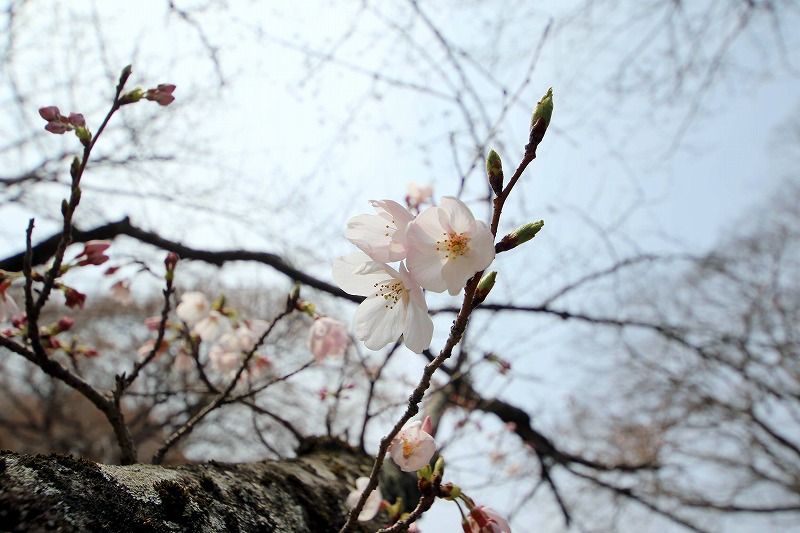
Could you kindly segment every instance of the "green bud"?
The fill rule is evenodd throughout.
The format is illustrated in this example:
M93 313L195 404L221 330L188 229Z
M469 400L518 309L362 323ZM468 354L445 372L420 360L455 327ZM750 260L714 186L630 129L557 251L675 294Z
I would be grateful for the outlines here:
M496 195L500 195L502 191L504 178L503 174L502 165L500 157L495 150L490 150L490 151L487 157L486 166L488 180L492 188Z
M425 466L418 470L417 473L419 479L425 479L423 480L431 481L432 471L430 465L425 465Z
M71 164L70 171L71 176L73 179L77 178L78 174L81 165L80 161L78 157L74 157Z
M445 461L443 456L439 456L436 461L434 467L433 474L440 478L443 476L444 472Z
M550 123L553 111L553 93L551 87L538 103L532 117L530 129L530 141L535 147L541 142Z
M91 143L92 135L88 128L84 127L78 127L75 131L76 135L84 146L87 146Z
M128 65L122 69L119 80L119 84L118 85L120 89L125 84L132 73L132 65Z
M486 298L494 286L498 272L494 271L485 275L480 281L475 292L472 303L473 308L481 304Z
M526 224L520 227L503 237L495 246L495 252L498 253L512 249L534 238L544 225L544 220L539 220L541 221Z
M143 90L138 88L122 95L118 101L118 105L121 106L133 103L140 101L143 96Z

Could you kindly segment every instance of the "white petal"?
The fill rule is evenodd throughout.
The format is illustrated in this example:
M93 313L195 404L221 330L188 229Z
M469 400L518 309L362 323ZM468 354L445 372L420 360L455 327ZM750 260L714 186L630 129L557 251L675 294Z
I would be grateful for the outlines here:
M465 256L460 256L447 262L443 268L441 274L446 284L448 292L452 295L457 295L465 285L468 279L477 272L473 265L469 262Z
M381 296L376 295L368 298L358 306L354 319L354 330L357 338L363 341L369 350L378 350L397 340L403 331L405 307L404 302L398 302L391 307L387 307L389 303Z
M406 262L409 271L414 280L426 289L435 292L442 292L447 289L447 285L442 276L442 269L445 263L445 257L434 249L431 253L424 253L413 247L409 252Z
M403 332L405 345L411 350L416 353L420 353L430 346L434 328L432 320L429 315L426 308L421 308L415 305L408 305L405 328Z
M365 253L358 252L353 254L335 259L333 263L332 273L335 281L344 291L351 294L367 296L374 291L374 285L391 277L384 268L378 268L368 263L374 263Z
M405 247L394 243L394 236L396 229L394 225L382 217L374 215L360 215L350 219L347 224L345 235L350 241L376 261L383 262L391 262L400 260L405 257Z
M413 248L421 249L436 248L436 241L443 239L446 232L445 228L441 224L438 207L433 206L426 209L416 217L413 222L408 225L407 234L408 243Z
M476 221L476 232L469 242L470 250L465 254L469 261L473 263L477 271L486 269L491 264L495 256L494 241L494 237L487 225L480 221Z
M440 220L448 222L442 225L451 232L472 234L475 230L475 218L470 209L463 202L456 198L451 196L443 196L439 205L440 211Z

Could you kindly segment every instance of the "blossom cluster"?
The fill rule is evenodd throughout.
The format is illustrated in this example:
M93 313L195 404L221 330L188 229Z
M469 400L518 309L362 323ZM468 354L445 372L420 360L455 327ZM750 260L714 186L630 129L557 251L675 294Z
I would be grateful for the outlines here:
M433 333L433 323L429 316L423 290L457 295L472 276L488 267L494 259L494 237L487 225L476 219L468 207L460 200L451 196L443 196L438 206L431 206L415 216L400 204L391 200L372 200L377 215L359 215L348 220L345 236L362 251L334 260L333 277L344 291L366 297L356 312L354 322L355 335L370 349L377 350L398 339L402 333L406 347L419 354L430 345ZM388 265L399 261L397 269Z
M182 294L181 299L175 310L176 315L185 325L193 336L208 345L208 358L212 369L229 380L235 376L247 355L255 350L259 341L269 325L266 321L256 320L233 323L226 310L217 302L212 303L204 293L196 291L189 291ZM261 376L273 363L265 356L254 352L247 367L242 372L237 385L245 384ZM186 371L192 368L193 358L186 346L181 346L176 356L175 365L178 370ZM162 318L157 316L145 319L145 325L152 331L157 331ZM139 350L140 356L145 357L155 348L155 340L149 340ZM170 342L166 340L156 348L156 353L160 354L168 348ZM167 323L170 328L180 330L180 326Z

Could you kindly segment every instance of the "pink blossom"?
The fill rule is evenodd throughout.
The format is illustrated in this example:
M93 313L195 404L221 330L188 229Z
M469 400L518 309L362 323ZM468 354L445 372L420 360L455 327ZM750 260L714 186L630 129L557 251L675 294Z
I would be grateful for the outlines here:
M0 282L0 323L6 322L7 319L22 316L16 303L11 296L7 294L7 290L11 285L11 280L5 279Z
M210 311L210 303L208 299L203 293L194 291L184 293L181 297L181 301L176 308L176 315L190 326L192 326L207 316Z
M308 346L310 350L314 355L318 363L322 363L327 357L339 357L343 355L350 342L347 332L346 327L339 321L329 317L322 316L315 319L309 330Z
M149 331L158 331L162 318L161 316L153 316L145 318L144 323L146 327Z
M430 185L420 185L413 181L409 181L407 188L407 194L405 199L409 209L418 212L420 206L424 203L431 201L433 193L433 187Z
M383 498L379 487L377 487L368 497L358 517L358 521L366 522L371 520L376 516L380 509L383 502ZM356 486L355 490L351 491L346 500L347 507L354 508L369 483L369 477L359 477L356 481Z
M416 471L429 464L436 450L436 444L433 437L428 433L422 429L423 422L417 421L405 426L394 438L389 446L388 450L394 461L401 470L408 472Z
M501 515L491 508L483 506L478 506L470 511L470 515L467 518L467 523L472 533L511 533L511 529L507 521Z
M193 333L197 334L203 342L213 342L231 329L230 323L227 317L220 312L212 310L209 314L196 323L193 328Z
M119 280L112 285L110 289L110 296L112 300L124 306L128 306L133 302L133 298L129 282L124 280Z
M182 344L179 348L175 358L174 364L176 369L183 372L191 370L194 364L194 360L190 353L189 353Z

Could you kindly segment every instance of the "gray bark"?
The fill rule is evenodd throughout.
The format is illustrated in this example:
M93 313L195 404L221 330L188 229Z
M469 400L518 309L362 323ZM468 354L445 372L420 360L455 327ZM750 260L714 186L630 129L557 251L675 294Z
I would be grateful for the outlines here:
M348 510L344 502L357 477L368 474L373 459L339 442L329 439L309 440L295 459L242 464L213 462L170 467L148 465L114 466L104 465L62 454L32 456L5 451L0 452L0 531L53 531L172 532L253 531L299 533L304 532L322 533L339 531ZM375 531L381 523L361 524L356 531Z

